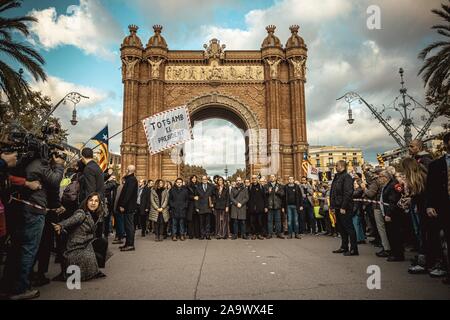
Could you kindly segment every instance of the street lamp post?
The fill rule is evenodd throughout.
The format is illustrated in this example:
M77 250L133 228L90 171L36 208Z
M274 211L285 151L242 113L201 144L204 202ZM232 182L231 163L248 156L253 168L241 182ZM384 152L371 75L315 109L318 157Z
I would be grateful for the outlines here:
M432 123L439 115L439 108L437 108L432 112L427 109L407 93L407 88L403 85L405 84L403 76L404 72L403 68L399 68L399 72L401 79L400 95L395 98L393 108L388 108L384 107L382 111L379 112L356 92L348 92L343 96L337 99L338 100L344 99L349 105L347 122L352 125L355 120L352 113L351 104L356 101L367 106L367 107L375 117L384 127L388 132L391 137L395 140L402 150L408 147L412 139L411 127L413 126L417 128L414 123L411 116L413 111L420 108L428 113L428 118L423 117L426 122L421 129L417 129L418 133L415 139L419 140L423 138ZM398 112L401 116L401 121L399 126L394 129L389 123L392 117L388 116L384 117L383 114L387 109L392 109ZM396 108L395 103L399 98L401 94L401 101ZM403 127L403 137L398 132L401 127ZM406 101L407 99L413 102L413 104Z
M46 114L38 124L33 131L33 133L37 133L40 129L47 121L56 109L62 104L64 104L68 101L72 102L74 104L74 108L72 112L72 118L70 121L72 125L76 125L78 121L77 120L76 118L77 114L76 109L76 105L80 102L82 98L84 98L88 99L89 97L81 95L80 93L76 92L71 92L67 94Z

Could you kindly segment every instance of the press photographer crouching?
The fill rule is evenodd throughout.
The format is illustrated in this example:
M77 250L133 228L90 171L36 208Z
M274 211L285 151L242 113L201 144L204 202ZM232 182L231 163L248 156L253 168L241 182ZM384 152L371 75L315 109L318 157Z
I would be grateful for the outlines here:
M29 279L36 257L44 228L46 215L53 209L56 213L62 212L59 201L59 187L63 176L65 159L57 152L51 151L47 152L35 152L33 157L24 160L18 164L17 175L25 177L24 185L11 186L9 191L11 195L5 208L8 231L11 237L11 244L9 248L1 285L2 292L8 295L11 300L31 299L39 296L39 291L31 288ZM26 181L36 181L40 184L35 188L30 189L26 185ZM7 193L2 190L2 195Z

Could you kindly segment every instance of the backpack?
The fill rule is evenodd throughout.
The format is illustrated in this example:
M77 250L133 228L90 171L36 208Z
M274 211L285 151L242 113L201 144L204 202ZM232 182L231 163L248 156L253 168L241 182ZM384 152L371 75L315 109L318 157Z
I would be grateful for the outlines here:
M80 190L80 185L79 181L75 180L74 179L63 191L63 192L61 200L63 203L72 203L78 201L78 198Z

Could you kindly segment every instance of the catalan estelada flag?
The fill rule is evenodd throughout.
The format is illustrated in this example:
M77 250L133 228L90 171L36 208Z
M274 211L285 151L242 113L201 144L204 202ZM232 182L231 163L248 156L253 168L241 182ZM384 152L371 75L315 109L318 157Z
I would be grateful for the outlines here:
M91 138L92 140L96 141L99 145L100 152L99 163L100 168L104 171L107 169L109 161L108 138L109 140L108 125L106 125L98 134Z

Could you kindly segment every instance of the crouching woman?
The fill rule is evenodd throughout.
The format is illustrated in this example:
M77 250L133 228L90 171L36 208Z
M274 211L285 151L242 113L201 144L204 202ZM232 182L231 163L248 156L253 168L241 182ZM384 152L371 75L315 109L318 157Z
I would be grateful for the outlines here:
M69 266L74 265L80 267L81 277L81 282L95 278L101 278L106 276L99 270L99 263L104 264L107 248L107 244L104 243L103 239L95 239L95 233L97 224L95 220L99 221L98 217L102 216L102 207L99 193L93 193L88 196L85 202L81 204L81 208L74 212L72 216L67 219L62 221L57 224L53 224L55 231L58 235L62 232L67 232L67 243L66 248L63 254L65 260L64 265L66 271Z

